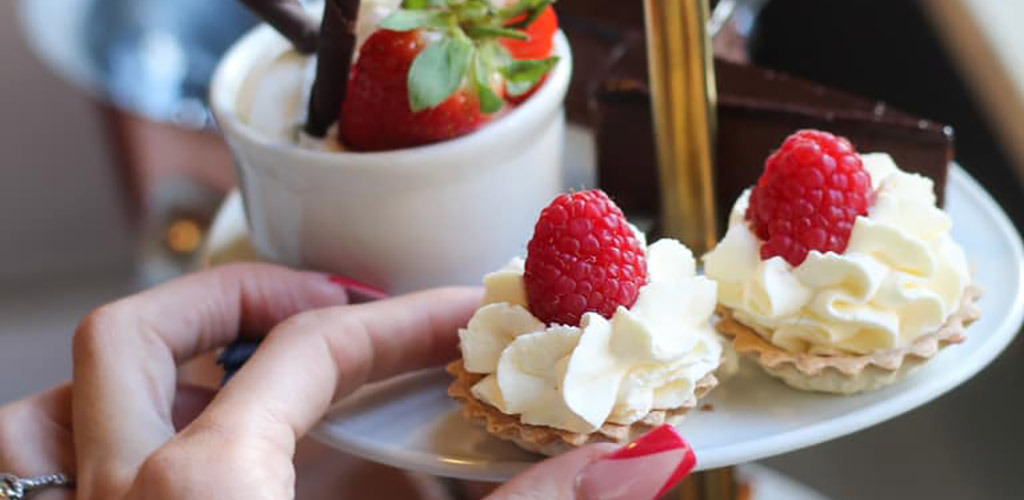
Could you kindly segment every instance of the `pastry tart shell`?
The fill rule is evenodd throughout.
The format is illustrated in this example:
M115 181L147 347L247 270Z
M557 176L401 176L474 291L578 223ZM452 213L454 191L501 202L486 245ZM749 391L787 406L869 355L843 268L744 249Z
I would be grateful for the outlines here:
M875 390L894 383L910 375L946 346L963 342L966 338L966 328L980 317L980 310L975 303L982 292L975 286L969 286L964 292L960 306L938 330L922 336L908 346L861 355L823 355L790 352L771 343L753 328L735 319L731 309L720 305L717 310L719 320L715 327L722 335L731 340L732 347L740 355L756 362L764 371L797 389L846 395Z
M447 365L447 371L456 378L448 388L448 395L459 402L463 416L483 426L491 434L501 439L510 441L528 451L550 456L557 455L584 445L595 443L609 443L624 444L636 439L650 430L664 424L678 425L689 411L697 405L697 401L713 389L718 383L714 374L710 374L698 381L695 391L696 398L686 406L668 410L653 410L640 420L629 425L607 423L592 433L578 433L547 426L523 424L518 415L506 414L472 395L471 388L485 376L466 371L461 359Z

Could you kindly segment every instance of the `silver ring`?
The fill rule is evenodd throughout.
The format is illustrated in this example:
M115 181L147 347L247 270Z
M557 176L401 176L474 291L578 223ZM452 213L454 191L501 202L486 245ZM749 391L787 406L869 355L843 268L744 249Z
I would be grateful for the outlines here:
M29 494L36 490L52 486L65 487L73 487L73 480L68 476L62 473L49 474L35 477L25 478L21 478L13 474L7 473L0 473L0 500L23 500Z

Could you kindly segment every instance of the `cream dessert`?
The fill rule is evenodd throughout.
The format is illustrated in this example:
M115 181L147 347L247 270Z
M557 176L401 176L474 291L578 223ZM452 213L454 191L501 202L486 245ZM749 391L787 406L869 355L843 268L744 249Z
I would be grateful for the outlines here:
M487 425L488 431L530 450L552 455L573 446L598 441L625 442L656 425L674 423L717 383L714 374L723 360L723 347L710 322L716 303L716 283L696 274L695 260L687 248L675 240L664 239L647 246L642 235L626 223L617 207L598 190L560 196L542 213L526 260L517 258L484 278L486 292L483 302L467 326L459 332L462 359L448 368L457 378L449 393L463 404L466 415Z
M316 62L267 26L261 26L239 41L222 59L211 86L211 109L235 156L249 226L256 248L279 263L336 273L397 294L436 286L473 284L521 250L535 223L534 214L563 189L562 153L565 124L562 104L571 78L571 51L547 3L517 2L506 7L490 6L480 11L489 15L467 22L465 9L479 7L483 0L404 2L405 8L394 10L394 2L363 0L357 24L336 11L351 0L326 1ZM355 46L354 66L326 64L325 47L343 37ZM451 51L472 65L439 72L436 56ZM443 19L454 22L448 37L437 34L433 22ZM415 78L419 86L413 103L412 73L443 78ZM484 89L478 85L480 75L495 85ZM465 234L488 234L488 238L465 240ZM468 45L451 41L464 31ZM337 69L331 78L321 78L327 67ZM491 211L466 209L486 205ZM328 29L332 20L342 32ZM497 93L499 103L485 97Z
M706 275L718 283L718 300L723 318L718 328L733 339L737 351L757 359L764 369L800 389L849 394L877 388L898 380L946 345L964 340L963 328L978 316L973 304L976 294L963 250L950 236L952 221L937 205L931 179L903 171L884 153L858 155L846 140L820 132L803 131L791 136L766 164L766 170L757 186L744 192L733 206L725 238L703 258Z

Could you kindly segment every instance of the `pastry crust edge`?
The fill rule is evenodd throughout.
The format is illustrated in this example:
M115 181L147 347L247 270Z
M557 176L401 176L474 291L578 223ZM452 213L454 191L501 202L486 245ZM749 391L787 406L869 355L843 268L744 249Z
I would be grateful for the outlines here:
M708 374L697 382L694 400L679 408L664 410L653 410L640 420L628 425L607 423L592 433L578 433L552 427L524 424L517 415L506 414L472 395L471 388L486 375L467 372L460 358L446 366L446 371L455 378L448 390L448 395L459 402L462 415L468 419L483 426L489 434L514 443L525 450L549 456L557 455L588 444L597 443L607 443L624 444L634 440L650 430L664 424L679 425L690 410L696 407L698 400L712 390L719 383L714 374Z
M894 383L910 375L946 346L960 343L966 340L966 327L981 317L976 302L982 290L974 284L965 289L959 308L938 330L920 337L908 346L862 355L844 355L832 356L790 352L772 344L754 329L736 320L729 308L719 305L717 311L719 318L715 328L731 342L733 349L742 356L756 361L763 370L797 389L846 395L878 389Z

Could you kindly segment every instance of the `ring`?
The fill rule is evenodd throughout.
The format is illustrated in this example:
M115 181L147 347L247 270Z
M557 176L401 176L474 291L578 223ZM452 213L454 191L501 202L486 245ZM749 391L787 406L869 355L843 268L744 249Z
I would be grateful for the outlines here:
M35 477L25 478L21 478L13 474L7 473L0 473L0 500L22 500L29 494L36 490L52 486L67 487L73 487L73 480L68 476L62 473L49 474Z

